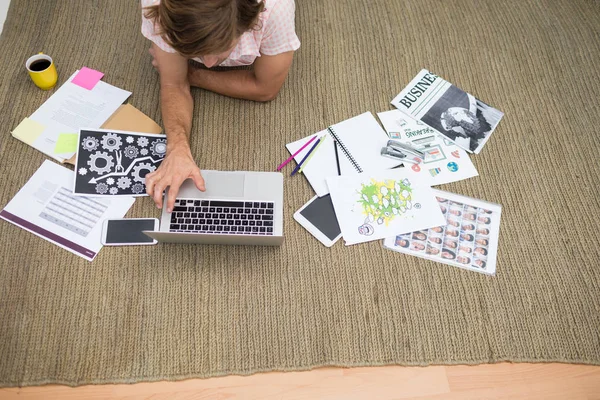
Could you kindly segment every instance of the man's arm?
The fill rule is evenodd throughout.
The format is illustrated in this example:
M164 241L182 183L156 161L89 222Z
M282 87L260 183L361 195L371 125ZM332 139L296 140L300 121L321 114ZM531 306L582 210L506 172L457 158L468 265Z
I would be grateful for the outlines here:
M180 146L189 147L189 137L191 128L193 105L187 74L188 65L187 60L176 53L166 53L153 44L156 66L160 74L160 93L162 117L170 144L175 147Z
M257 101L270 101L276 97L287 76L290 67L292 63L294 51L292 51L272 56L263 55L256 58L252 70L215 71L200 69L192 70L189 75L189 81L191 85L215 92L224 95L232 97Z
M171 213L179 188L185 179L192 178L199 190L205 191L204 181L198 168L191 154L189 143L189 138L192 120L193 102L187 77L188 67L187 60L178 54L165 52L153 43L151 51L154 58L153 64L160 73L161 101L161 111L167 137L167 154L160 166L156 171L146 175L146 193L153 198L158 208L162 208L164 190L169 186L169 192L167 202L167 211Z

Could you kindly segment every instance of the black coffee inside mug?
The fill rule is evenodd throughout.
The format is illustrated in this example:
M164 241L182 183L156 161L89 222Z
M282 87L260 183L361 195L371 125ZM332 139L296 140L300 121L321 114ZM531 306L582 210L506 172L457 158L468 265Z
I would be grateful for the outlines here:
M40 59L42 60L37 60L31 63L29 67L30 70L33 71L38 72L43 71L51 66L51 62L45 59Z

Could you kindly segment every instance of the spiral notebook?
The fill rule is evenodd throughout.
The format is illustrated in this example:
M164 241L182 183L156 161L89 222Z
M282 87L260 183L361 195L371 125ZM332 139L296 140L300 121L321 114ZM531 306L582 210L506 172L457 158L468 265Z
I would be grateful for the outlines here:
M341 175L346 175L393 168L401 164L399 161L380 156L380 149L386 146L388 137L371 112L366 112L357 116L331 126L324 130L317 133L318 137L325 135L331 136L322 145L312 157L309 163L304 167L302 172L306 177L319 198L329 193L326 181L326 177ZM292 154L299 149L314 135L307 137L286 145L287 150ZM308 146L295 157L295 161L300 162L312 146Z

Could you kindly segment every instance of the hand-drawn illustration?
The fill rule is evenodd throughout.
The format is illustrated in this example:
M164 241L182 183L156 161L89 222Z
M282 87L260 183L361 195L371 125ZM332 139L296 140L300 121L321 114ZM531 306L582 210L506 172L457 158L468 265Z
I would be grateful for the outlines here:
M408 210L412 208L412 190L410 181L407 179L400 181L389 180L379 181L372 179L369 185L362 184L362 189L358 192L360 196L358 202L361 206L365 217L365 223L358 228L360 234L369 236L373 234L374 229L372 224L389 226L388 225L394 218L403 214Z
M445 220L429 186L419 181L416 174L406 168L388 171L381 171L376 174L361 174L332 177L327 179L332 201L340 226L346 244L355 244L387 237L405 232L413 231L441 225Z
M78 153L75 178L74 194L113 196L118 195L145 195L145 176L158 168L166 154L167 144L165 135L147 135L131 132L100 130L81 130L79 138L80 144Z
M357 228L360 235L370 236L374 233L374 229L372 225L370 225L366 220L365 223Z

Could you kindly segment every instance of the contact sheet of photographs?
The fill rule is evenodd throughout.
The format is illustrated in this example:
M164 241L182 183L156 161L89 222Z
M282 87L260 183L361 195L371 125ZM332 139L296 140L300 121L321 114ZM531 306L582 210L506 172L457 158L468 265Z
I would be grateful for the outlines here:
M392 250L471 270L491 275L495 275L501 210L501 205L438 190L434 191L441 209L446 219L446 225L399 235L385 239L384 246Z

